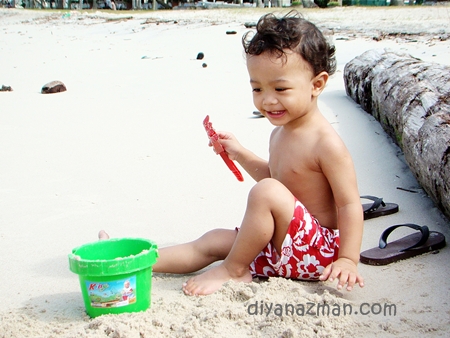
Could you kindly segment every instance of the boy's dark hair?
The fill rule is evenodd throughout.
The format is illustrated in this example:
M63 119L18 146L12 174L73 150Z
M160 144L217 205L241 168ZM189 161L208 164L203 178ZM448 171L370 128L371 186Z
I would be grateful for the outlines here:
M312 68L314 75L318 75L320 72L325 71L331 76L336 70L335 47L329 44L327 40L319 29L312 23L305 19L296 11L291 11L281 18L278 18L272 13L267 14L260 18L256 26L256 34L250 35L251 32L246 33L242 39L245 52L248 55L259 55L265 52L273 53L278 57L282 57L286 55L284 50L288 49L301 55L305 61L309 63Z

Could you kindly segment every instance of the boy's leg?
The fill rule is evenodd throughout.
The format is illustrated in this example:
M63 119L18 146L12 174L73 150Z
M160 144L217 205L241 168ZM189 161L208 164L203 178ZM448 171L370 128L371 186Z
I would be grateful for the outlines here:
M189 295L203 295L212 293L219 289L226 281L231 280L248 282L252 280L249 270L249 265L271 240L279 252L294 212L295 198L287 188L279 182L273 179L264 179L256 184L252 189L249 195L247 209L239 232L228 256L219 266L213 268L198 276L193 277L183 285L184 292Z
M208 232L196 240L188 243L167 247L159 249L159 257L156 264L152 267L154 272L165 273L175 273L179 274L195 272L207 266L216 261L225 259L229 253L233 244L237 234L237 230L220 229L216 229Z
M225 259L229 253L233 244L237 234L236 230L216 229L208 232L196 240L191 242L158 249L159 257L156 262L152 267L153 272L160 273L174 273L179 274L195 272L207 266L216 261ZM98 233L99 240L104 240L109 239L109 235L103 230Z

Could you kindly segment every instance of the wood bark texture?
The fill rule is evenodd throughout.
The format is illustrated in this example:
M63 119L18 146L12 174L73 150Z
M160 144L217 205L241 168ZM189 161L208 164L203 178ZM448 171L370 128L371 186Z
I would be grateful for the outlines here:
M344 68L344 81L347 94L367 112L375 117L386 131L400 147L404 152L406 161L420 184L446 216L450 219L450 67L441 64L425 62L408 54L387 49L378 49L368 51L350 61Z

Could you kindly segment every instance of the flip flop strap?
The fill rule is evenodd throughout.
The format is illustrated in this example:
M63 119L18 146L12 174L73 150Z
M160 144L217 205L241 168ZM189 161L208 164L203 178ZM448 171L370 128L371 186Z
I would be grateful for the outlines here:
M392 226L386 229L382 234L379 241L379 249L383 249L388 245L387 240L388 237L392 231L400 227L408 227L419 231L423 234L422 235L419 241L415 244L411 246L401 250L399 251L404 251L421 246L422 245L428 240L429 236L429 228L426 226L421 226L414 224L406 223L408 224L401 224Z
M373 204L371 206L366 212L370 212L374 211L379 208L380 205L384 206L382 207L386 206L385 201L384 203L383 198L381 198L369 195L363 195L365 196L360 196L360 198L372 200L373 202Z

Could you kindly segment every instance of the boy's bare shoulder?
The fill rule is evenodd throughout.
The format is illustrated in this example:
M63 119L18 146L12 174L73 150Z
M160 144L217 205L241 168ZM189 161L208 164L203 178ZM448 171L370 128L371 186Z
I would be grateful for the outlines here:
M320 134L318 145L319 148L320 146L322 151L326 151L328 150L333 152L338 151L346 151L346 147L342 139L335 129L330 125L327 127L325 127L321 129Z
M317 158L318 162L322 168L327 167L335 167L338 165L345 164L346 167L352 163L351 155L344 142L337 132L332 128L326 132L322 133L319 142L317 142L315 151L318 157Z
M270 145L271 149L280 151L282 149L284 153L290 157L294 158L298 155L302 155L304 160L306 155L311 159L315 159L316 162L325 157L334 159L346 155L348 151L343 141L332 125L325 119L319 118L314 125L304 128L305 127L286 130L283 126L274 128L270 137Z
M279 133L282 127L275 127L272 131L270 137L271 135L271 139L273 137L278 133Z

